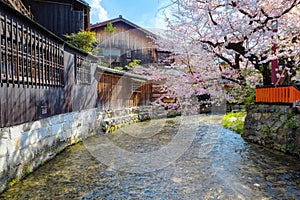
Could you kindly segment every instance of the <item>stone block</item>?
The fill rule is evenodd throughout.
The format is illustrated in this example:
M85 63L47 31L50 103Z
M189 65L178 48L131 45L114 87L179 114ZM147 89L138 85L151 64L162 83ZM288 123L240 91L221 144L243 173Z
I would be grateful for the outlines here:
M79 128L77 134L79 136L87 135L89 131L88 132L89 127L87 126L83 126Z
M70 139L72 136L72 130L70 129L66 131L65 131L68 139Z
M264 119L268 119L272 116L271 113L264 113L262 114Z
M15 154L13 153L18 150L16 147L16 146L13 140L7 140L7 155Z
M10 138L9 129L10 128L0 128L0 139L9 139Z
M21 150L18 150L16 151L12 154L7 157L7 164L8 168L13 168L21 164L22 162Z
M21 140L21 148L24 148L28 146L36 143L44 139L49 136L48 128L39 128L41 129L33 130L28 132L24 132L22 135Z
M62 123L60 124L53 124L51 127L51 135L55 135L61 133L63 130L63 124Z
M69 130L70 128L71 130L70 122L69 121L65 121L63 124L63 131L65 132Z
M262 114L260 113L253 113L252 116L254 119L258 121L259 120L260 120Z
M10 140L6 139L0 139L0 157L6 156L8 153L9 144L8 141Z
M64 114L63 117L63 121L66 122L70 122L74 121L74 117L72 113L67 113L69 114Z
M56 115L54 116L49 118L49 125L55 125L61 123L62 123L63 119L61 115Z
M52 146L54 145L56 140L56 136L52 136L48 137L38 143L38 144L41 149L48 146Z
M66 141L67 139L67 132L63 131L64 132L61 132L56 135L59 141Z
M7 158L5 156L3 157L0 156L0 173L7 170Z
M34 121L31 125L31 126L30 130L34 130L41 129L43 127L41 121Z
M14 140L15 139L21 137L22 133L24 132L23 127L24 126L20 125L18 126L14 126L9 128L10 130L10 139Z
M35 156L35 152L37 148L33 145L31 145L26 148L22 149L20 153L22 158L22 162L33 160Z
M35 131L38 136L39 140L39 141L44 139L50 136L51 134L50 130L49 132L50 128L48 127L44 127L46 128L41 128Z
M21 149L25 148L30 145L33 141L34 139L32 135L32 142L31 139L29 136L30 136L30 132L24 132L21 137L21 141L20 146Z

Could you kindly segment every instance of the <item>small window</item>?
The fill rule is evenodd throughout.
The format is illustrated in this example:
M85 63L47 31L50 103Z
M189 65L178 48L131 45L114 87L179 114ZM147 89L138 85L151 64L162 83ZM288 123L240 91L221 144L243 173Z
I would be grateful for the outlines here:
M91 83L91 64L88 60L83 58L83 57L76 55L76 66L75 73L76 71L75 77L77 85L78 84L85 84L90 85Z

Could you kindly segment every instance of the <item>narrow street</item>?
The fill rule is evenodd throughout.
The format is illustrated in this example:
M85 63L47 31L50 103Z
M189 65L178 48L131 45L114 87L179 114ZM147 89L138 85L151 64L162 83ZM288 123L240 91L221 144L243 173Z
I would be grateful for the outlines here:
M1 199L147 199L284 199L298 199L300 195L300 165L297 158L264 148L244 141L238 134L223 128L220 124L221 116L201 115L197 116L182 117L154 120L133 124L117 130L111 134L98 135L68 148L52 160L15 185L0 196Z

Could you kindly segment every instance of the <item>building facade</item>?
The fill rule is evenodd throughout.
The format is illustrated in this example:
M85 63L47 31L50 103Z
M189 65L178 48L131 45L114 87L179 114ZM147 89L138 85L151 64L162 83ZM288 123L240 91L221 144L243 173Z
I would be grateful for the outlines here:
M46 28L61 38L65 39L64 35L78 32L84 30L89 30L90 26L90 7L85 1L81 0L62 0L58 1L54 0L22 0L23 4L29 9L33 16L33 20Z
M121 15L117 18L113 19L103 22L91 25L91 31L95 31L99 42L99 46L101 50L100 54L103 58L104 62L113 67L117 66L121 66L123 67L133 60L141 60L141 64L144 65L152 63L157 63L158 58L157 55L157 51L154 46L153 38L157 37L149 31L140 27L125 19ZM110 22L116 30L111 34L106 32L105 29Z

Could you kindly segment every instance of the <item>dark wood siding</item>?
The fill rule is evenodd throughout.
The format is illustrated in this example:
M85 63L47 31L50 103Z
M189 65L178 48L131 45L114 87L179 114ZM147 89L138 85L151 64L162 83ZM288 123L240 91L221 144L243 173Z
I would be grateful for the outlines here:
M60 37L64 38L64 35L73 33L78 32L81 30L89 30L89 7L81 4L76 1L69 0L53 1L44 1L28 0L24 0L24 4L27 6L30 6L30 9L34 17L34 20L54 33Z

